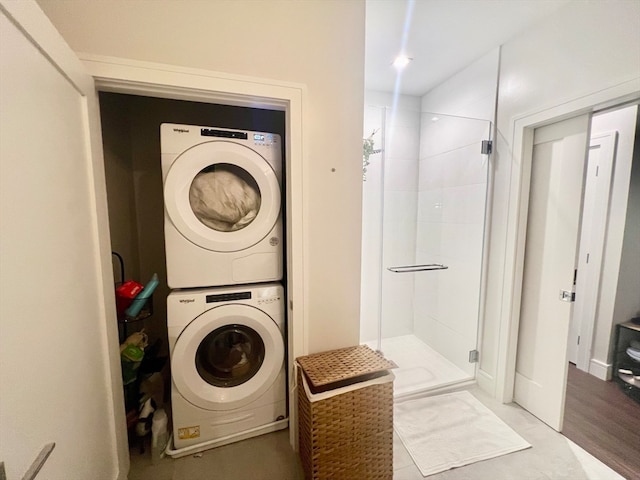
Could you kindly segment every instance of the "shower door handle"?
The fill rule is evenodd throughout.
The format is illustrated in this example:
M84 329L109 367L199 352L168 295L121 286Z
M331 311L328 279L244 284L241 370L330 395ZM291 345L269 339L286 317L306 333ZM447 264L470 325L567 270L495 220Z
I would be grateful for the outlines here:
M387 267L387 271L388 270L394 273L411 273L415 272L426 271L441 270L448 269L448 266L441 264L425 264L423 265L415 265L403 266Z

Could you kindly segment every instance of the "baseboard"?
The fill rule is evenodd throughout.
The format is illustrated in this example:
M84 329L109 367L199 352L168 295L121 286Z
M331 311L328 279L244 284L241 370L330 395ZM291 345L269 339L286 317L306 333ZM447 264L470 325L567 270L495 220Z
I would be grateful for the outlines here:
M602 380L609 381L612 377L612 365L600 361L595 359L591 359L589 366L589 373L594 376Z
M484 371L478 368L476 377L476 381L479 388L488 394L493 398L495 398L495 378Z

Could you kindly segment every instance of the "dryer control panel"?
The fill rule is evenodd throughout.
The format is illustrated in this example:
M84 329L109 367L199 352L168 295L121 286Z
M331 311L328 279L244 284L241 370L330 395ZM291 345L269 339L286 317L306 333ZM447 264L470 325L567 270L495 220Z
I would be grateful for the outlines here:
M262 146L270 146L276 143L278 136L273 134L265 133L253 133L253 141L255 145Z
M245 132L239 131L224 130L209 128L201 128L201 135L204 136L240 139L247 139L249 135Z

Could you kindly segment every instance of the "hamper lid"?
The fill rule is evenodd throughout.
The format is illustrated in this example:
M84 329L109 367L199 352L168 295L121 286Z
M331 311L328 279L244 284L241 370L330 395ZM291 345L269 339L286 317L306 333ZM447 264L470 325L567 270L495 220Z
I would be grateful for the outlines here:
M384 358L382 354L365 345L351 347L314 354L297 358L297 361L312 387L322 390L329 385L349 383L349 380L354 380L381 373L389 369L398 368L395 363Z

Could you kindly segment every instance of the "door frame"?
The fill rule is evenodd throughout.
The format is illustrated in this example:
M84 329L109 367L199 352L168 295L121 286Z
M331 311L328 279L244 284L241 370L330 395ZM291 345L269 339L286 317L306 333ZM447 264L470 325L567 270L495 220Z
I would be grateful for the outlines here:
M508 195L508 206L504 258L504 275L502 281L502 297L499 316L499 331L497 351L496 398L505 403L512 403L515 381L516 359L524 265L524 252L525 248L533 147L533 133L536 128L586 113L591 113L635 100L640 97L640 78L633 77L627 80L589 94L537 111L514 116L509 123L510 127L512 150L510 184Z
M253 77L98 55L78 54L86 70L94 78L97 91L212 103L285 111L286 143L284 147L286 160L285 165L287 181L285 188L287 210L286 214L287 228L287 304L288 323L287 334L289 383L288 387L290 424L295 428L297 415L295 396L296 392L293 359L308 353L308 309L306 300L309 232L306 210L308 203L308 170L305 166L308 151L306 137L303 125L305 120L307 91L306 85ZM94 176L96 184L100 183L98 202L106 212L106 187L104 183L104 171ZM108 219L104 217L99 223L100 234L110 245ZM111 259L102 252L102 268L106 271L111 271ZM297 430L290 427L290 443L297 449ZM117 351L119 347L111 342L108 349Z
M609 216L609 207L611 190L615 165L615 147L617 143L618 131L610 132L591 133L588 148L589 153L593 148L600 147L602 153L607 156L598 163L605 168L606 174L598 180L595 189L591 192L594 210L589 211L587 216L586 204L589 188L589 179L584 186L584 200L582 214L581 229L578 241L578 259L576 267L578 271L575 287L576 295L573 314L571 319L570 342L573 342L573 334L577 333L580 340L576 347L576 367L582 371L589 372L590 368L594 329L596 321L596 313L604 260L604 248L606 241L606 234ZM589 227L585 227L587 221L590 221ZM591 166L587 164L587 173ZM592 178L591 182L597 181Z

